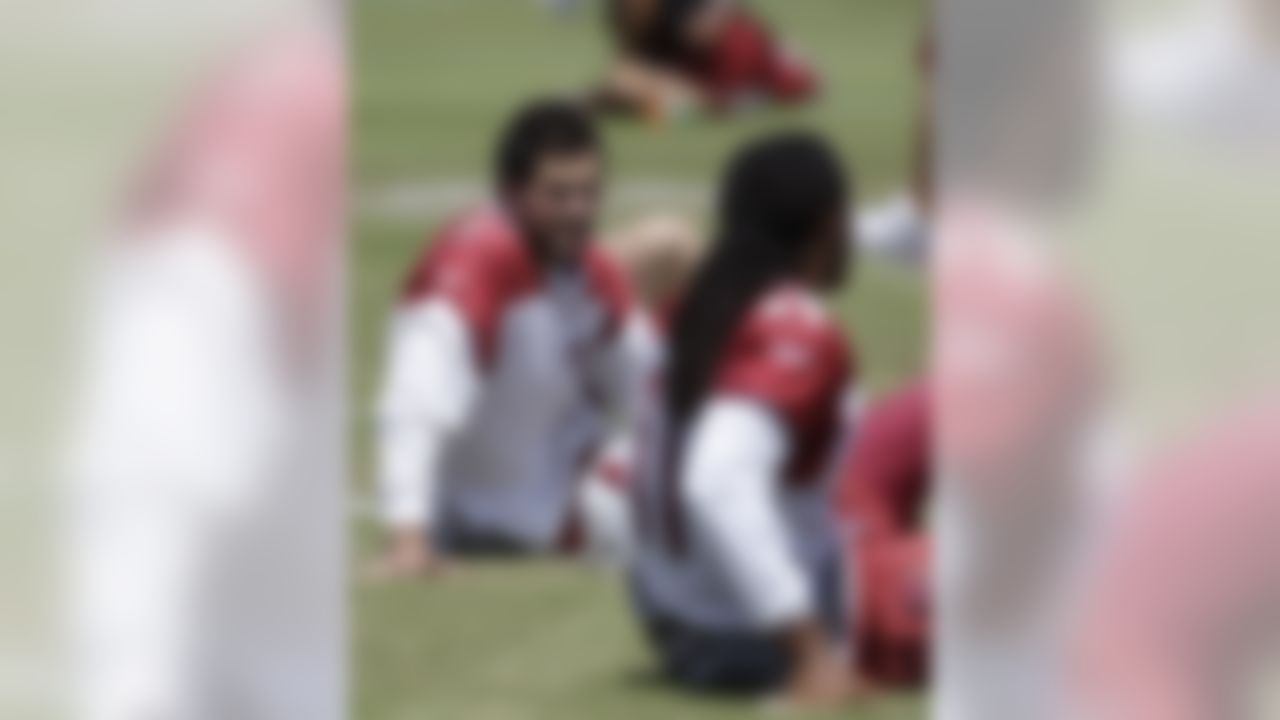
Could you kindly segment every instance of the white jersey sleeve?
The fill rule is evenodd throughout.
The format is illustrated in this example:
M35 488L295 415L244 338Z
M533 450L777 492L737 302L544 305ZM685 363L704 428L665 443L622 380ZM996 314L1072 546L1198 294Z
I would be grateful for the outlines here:
M722 398L711 401L695 422L685 461L684 499L711 552L741 599L749 620L757 628L772 629L812 615L814 602L805 571L790 542L779 494L788 445L787 435L771 412L757 403L739 399Z
M382 520L391 527L427 527L433 523L439 493L441 455L448 442L465 424L476 404L481 381L467 324L461 314L446 300L433 298L401 308L393 321L385 378L378 407L378 477Z

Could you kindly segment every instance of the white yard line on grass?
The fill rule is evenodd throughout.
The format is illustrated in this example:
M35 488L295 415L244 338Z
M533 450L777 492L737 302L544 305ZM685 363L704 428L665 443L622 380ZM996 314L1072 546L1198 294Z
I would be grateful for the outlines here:
M386 221L417 222L433 219L484 200L489 191L487 183L477 180L438 178L401 181L365 189L358 193L355 209L360 216ZM710 189L703 183L657 178L641 178L614 183L609 190L609 207L612 212L627 215L653 211L671 211L694 214L703 213L709 207Z

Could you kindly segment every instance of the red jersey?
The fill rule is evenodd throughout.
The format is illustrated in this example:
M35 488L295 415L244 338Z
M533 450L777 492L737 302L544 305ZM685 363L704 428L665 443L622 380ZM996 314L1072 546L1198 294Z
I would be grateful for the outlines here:
M810 66L779 45L762 21L739 9L727 20L709 51L693 64L693 73L714 104L722 107L730 105L745 95L760 95L776 102L797 103L810 99L818 90L817 74Z
M847 574L852 580L853 626L858 668L873 681L895 685L919 683L923 678L929 650L929 544L921 518L932 484L931 430L927 382L920 382L879 402L867 413L858 428L857 440L840 476L838 491L838 508L846 540L845 557L851 562Z
M923 508L931 487L932 461L930 444L931 432L927 382L921 381L880 401L867 412L858 428L857 444L842 469L838 493L838 506L842 519L859 524L859 537L901 535L919 530Z
M394 323L389 367L406 368L403 372L389 372L383 407L390 417L423 416L454 406L448 397L478 380L476 395L458 401L461 417L449 420L460 424L444 449L439 471L438 515L443 526L533 549L552 548L567 518L579 478L596 456L628 389L629 371L623 333L631 307L623 274L604 253L590 245L574 266L548 267L538 262L515 225L496 208L468 212L445 226L410 273ZM448 326L462 328L463 372L452 375L427 372L413 353L421 328L433 317L449 318ZM432 348L440 356L457 357L450 348Z
M430 297L446 299L462 314L473 334L481 362L487 366L494 360L507 316L525 301L534 299L547 288L547 277L517 229L502 212L494 208L484 208L459 215L444 226L429 245L411 271L402 293L402 304L411 304ZM585 250L580 270L588 294L592 300L592 331L587 338L603 342L612 341L620 331L632 303L624 273L605 252L592 244Z
M837 441L841 439L847 390L857 370L842 329L811 290L786 282L762 294L748 309L727 340L702 404L680 438L671 438L662 412L650 413L633 499L638 512L639 540L633 571L649 611L700 627L760 631L802 612L817 612L836 546L829 492ZM667 454L673 441L682 445L677 463ZM761 502L769 519L759 523ZM737 556L727 561L726 547Z
M819 479L832 454L842 426L845 391L856 373L856 364L842 330L818 298L808 291L792 285L781 285L758 300L728 344L716 376L713 393L742 396L763 404L776 415L790 440L791 454L787 464L788 482L805 484Z

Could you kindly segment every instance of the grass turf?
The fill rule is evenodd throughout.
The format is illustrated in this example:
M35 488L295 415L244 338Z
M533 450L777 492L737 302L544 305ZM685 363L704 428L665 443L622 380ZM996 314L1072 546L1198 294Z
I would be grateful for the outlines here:
M352 4L354 79L352 183L354 189L351 293L353 490L359 495L369 494L369 408L380 365L385 319L402 276L429 230L450 213L481 197L494 133L515 105L532 94L581 88L601 70L607 49L590 1L575 18L553 18L534 0L365 0ZM370 720L593 720L739 718L757 713L752 705L680 695L656 680L616 579L586 568L550 561L464 566L440 583L393 586L357 584L354 601L355 716ZM614 185L606 220L616 223L645 208L676 207L705 222L707 201L723 160L743 139L775 127L800 125L820 130L839 146L855 167L862 198L873 198L903 183L911 131L914 40L922 10L920 0L757 0L756 5L823 70L828 91L821 103L802 110L769 112L728 123L702 119L662 129L618 122L608 127ZM867 263L834 305L855 339L865 383L874 391L892 387L920 370L924 307L922 279L909 271ZM855 718L903 718L923 716L923 701L914 697L895 697L854 710ZM356 563L368 556L372 531L366 520L357 519Z

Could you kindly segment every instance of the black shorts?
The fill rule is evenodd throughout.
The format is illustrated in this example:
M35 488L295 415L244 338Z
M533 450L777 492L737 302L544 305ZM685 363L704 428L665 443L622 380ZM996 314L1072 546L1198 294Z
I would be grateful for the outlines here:
M789 650L778 636L743 631L729 631L698 628L670 617L666 617L645 599L637 583L632 583L633 600L648 640L658 659L663 676L675 684L695 691L741 694L757 694L770 692L783 686L790 674L792 662Z

